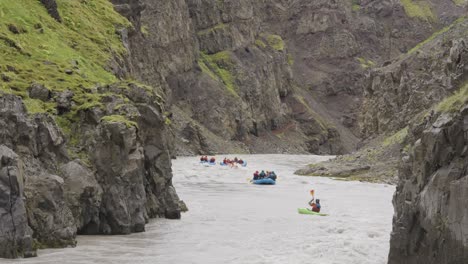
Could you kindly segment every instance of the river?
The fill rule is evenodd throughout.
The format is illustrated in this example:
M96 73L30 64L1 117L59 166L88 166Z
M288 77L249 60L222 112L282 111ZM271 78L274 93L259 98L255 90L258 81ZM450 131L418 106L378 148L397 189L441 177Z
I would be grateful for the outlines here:
M183 214L181 220L155 219L147 225L146 232L124 236L79 236L77 248L40 250L38 258L8 261L0 259L0 263L65 263L88 264L92 263L211 264L280 264L300 264L304 263L325 264L385 264L387 258L393 211L391 202L394 186L379 184L337 181L326 178L294 176L293 172L305 164L327 159L327 157L304 155L243 155L248 164L247 168L234 169L220 166L204 167L193 157L183 157L173 161L174 183L179 195L188 205L189 211ZM248 184L248 178L257 169L274 170L279 176L276 186L263 186ZM316 197L321 199L322 212L330 215L325 217L297 214L297 208L307 206L310 189L315 189Z

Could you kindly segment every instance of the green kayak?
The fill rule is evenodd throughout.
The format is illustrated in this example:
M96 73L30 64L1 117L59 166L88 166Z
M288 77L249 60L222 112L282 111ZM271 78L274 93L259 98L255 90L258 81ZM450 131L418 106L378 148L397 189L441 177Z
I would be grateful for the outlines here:
M298 208L298 213L301 214L317 215L320 216L328 216L328 214L326 214L314 212L308 209L304 208Z

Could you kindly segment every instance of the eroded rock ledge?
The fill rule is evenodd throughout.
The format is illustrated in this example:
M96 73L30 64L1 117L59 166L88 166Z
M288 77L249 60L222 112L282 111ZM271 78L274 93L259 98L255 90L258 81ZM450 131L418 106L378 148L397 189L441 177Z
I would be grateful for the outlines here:
M115 91L105 101L106 107L95 107L81 111L75 124L71 124L72 135L65 136L52 117L45 114L28 115L21 98L13 95L0 95L0 189L0 218L2 224L0 230L0 257L13 258L21 256L27 257L34 256L36 248L76 246L76 234L125 234L144 231L148 219L155 217L180 218L179 200L171 181L170 155L165 137L167 132L163 116L155 94L147 89L136 86L126 89L117 86L100 88L108 92Z
M395 215L393 221L393 228L389 258L389 264L406 263L466 263L468 259L468 212L466 208L468 197L468 106L457 113L435 116L431 121L422 123L412 128L410 134L413 143L410 151L403 156L400 167L400 179L394 198Z

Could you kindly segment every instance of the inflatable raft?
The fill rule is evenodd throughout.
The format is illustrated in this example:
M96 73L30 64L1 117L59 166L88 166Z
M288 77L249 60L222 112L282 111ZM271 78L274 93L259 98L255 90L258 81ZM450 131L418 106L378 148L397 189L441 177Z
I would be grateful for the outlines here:
M277 182L272 179L268 178L263 178L265 179L253 180L252 182L253 184L264 185L275 185L276 183Z
M230 165L223 162L218 163L222 166L227 166ZM247 162L242 163L244 164L237 164L243 166L241 167L246 167L247 166Z
M327 214L319 213L315 212L305 208L298 208L298 213L301 214L317 215L320 216L328 216Z

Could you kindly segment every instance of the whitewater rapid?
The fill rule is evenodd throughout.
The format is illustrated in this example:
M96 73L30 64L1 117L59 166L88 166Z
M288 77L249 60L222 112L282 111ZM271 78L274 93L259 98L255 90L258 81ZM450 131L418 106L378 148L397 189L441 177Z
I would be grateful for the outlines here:
M77 248L40 250L38 258L8 261L0 259L0 263L74 263L78 264L103 263L221 264L300 264L304 263L325 264L385 264L387 259L393 209L391 202L394 187L389 185L338 181L325 178L296 176L292 172L306 164L327 159L327 157L304 155L242 155L248 163L247 168L233 169L217 165L208 167L201 165L196 157L183 157L173 161L174 184L181 199L186 202L189 212L183 214L181 220L155 219L147 225L146 232L124 236L79 236ZM249 184L248 180L254 170L274 170L279 176L276 186L262 186ZM297 214L297 208L306 206L310 198L309 189L314 189L322 205L322 212L330 215L325 217Z

